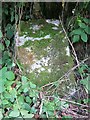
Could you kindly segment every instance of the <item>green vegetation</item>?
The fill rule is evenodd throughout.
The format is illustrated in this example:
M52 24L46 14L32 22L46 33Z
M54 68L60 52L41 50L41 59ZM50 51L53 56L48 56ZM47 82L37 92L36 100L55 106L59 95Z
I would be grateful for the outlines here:
M74 10L75 13L72 17L74 18L73 22L71 21L69 28L69 32L67 31L70 36L70 41L67 41L67 37L64 42L60 42L66 37L62 34L54 36L57 32L61 31L59 27L59 31L53 31L49 30L50 26L46 25L46 21L45 24L46 28L41 28L44 32L38 30L34 35L28 25L30 21L26 22L21 22L22 13L24 15L28 6L28 4L23 2L17 2L19 3L14 2L12 3L4 2L2 5L2 27L0 27L0 119L20 119L18 118L24 119L28 118L37 119L49 118L56 119L70 119L77 118L84 119L82 118L88 119L88 108L88 104L90 103L90 99L88 98L88 94L90 91L89 84L90 86L90 55L89 49L90 41L89 43L90 32L88 31L90 28L90 21L88 17L89 16L90 2L75 3ZM31 35L34 37L43 37L49 33L55 39L50 39L39 41L30 42L26 42L26 44L20 48L24 48L30 46L35 48L34 51L35 53L36 51L38 56L42 54L38 52L45 48L50 44L52 49L51 48L51 53L53 64L53 71L49 79L48 78L47 68L38 75L42 79L37 78L37 83L35 81L37 76L35 73L31 73L28 77L23 71L24 65L16 60L16 54L15 50L16 50L14 38L16 30L16 24L21 23L21 31L25 32L19 34L23 36L27 30L28 32L27 36ZM63 50L63 54L66 54L64 50L64 46L66 42L74 47L74 51L70 48L73 58L72 60L69 56L65 57L61 57ZM68 14L70 11L73 12L73 10L70 6L68 10L67 7L69 5L73 5L70 3L64 3L64 2L60 4L63 6L62 13L65 14L65 9ZM86 50L84 55L83 60L78 58L75 54L77 55L81 48L82 43L84 46L82 47ZM75 66L70 69L72 64L65 69L61 68L67 60L72 62L75 61ZM72 95L71 92L73 92L68 90L72 85L74 76L76 78L76 90ZM39 86L35 85L43 81L44 86ZM58 62L61 66L60 67L61 72L58 72ZM42 24L42 20L37 20L38 24ZM78 49L76 53L76 48L79 44L80 49ZM41 53L46 56L47 51ZM65 96L63 94L65 89L67 90ZM49 80L51 80L48 84L44 84ZM1 3L0 5L0 12L1 10ZM71 79L72 83L68 81ZM77 60L79 64L76 64ZM73 71L75 74L73 77ZM78 92L80 94L75 94ZM29 6L30 8L33 6ZM61 77L59 76L61 73ZM71 98L75 98L74 100ZM68 19L63 18L66 20ZM53 82L51 81L56 80ZM1 17L1 11L0 14ZM29 18L29 16L26 17ZM57 76L57 81L56 79ZM71 40L71 44L70 43Z

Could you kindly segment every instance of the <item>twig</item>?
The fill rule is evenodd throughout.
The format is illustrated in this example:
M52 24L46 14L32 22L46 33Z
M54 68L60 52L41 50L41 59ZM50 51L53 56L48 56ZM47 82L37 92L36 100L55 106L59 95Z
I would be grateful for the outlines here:
M90 57L87 58L82 61L78 63L80 64L78 64L72 68L60 78L57 80L57 81L46 84L45 85L40 88L43 88L49 86L53 84L53 85L58 82L62 79L70 74L72 74L70 73L76 69L76 68L89 59L90 59Z
M43 98L40 106L40 110L39 115L41 115L42 114L43 102L44 104L44 100Z
M64 32L69 43L73 51L74 56L75 56L76 63L79 64L79 61L75 50L73 45L70 40L65 29L61 20L60 16L59 15L59 19ZM80 74L82 79L83 79L83 78L82 74ZM78 67L79 69L79 66Z
M64 101L72 104L84 107L89 108L89 106L78 103L70 100L63 99L58 97L59 101L60 99L60 101ZM51 98L57 98L57 97L53 96L44 96L44 97L49 98L53 97Z

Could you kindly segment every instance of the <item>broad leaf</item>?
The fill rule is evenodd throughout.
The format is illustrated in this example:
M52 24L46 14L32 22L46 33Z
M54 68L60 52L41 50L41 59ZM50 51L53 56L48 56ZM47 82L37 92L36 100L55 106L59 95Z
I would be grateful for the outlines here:
M22 83L22 84L26 84L27 82L27 77L23 76L21 77Z
M83 17L83 21L88 24L90 24L90 19L84 18Z
M15 111L11 111L9 115L11 117L18 117L20 114L19 110L13 110Z
M8 71L7 73L6 71L6 78L9 80L14 80L15 78L15 76L13 72L12 71Z
M36 85L31 82L30 83L30 87L32 88L36 88Z
M0 108L0 120L2 120L3 116L2 110Z
M85 23L79 22L78 25L82 28L86 28L88 26L84 24Z
M10 44L10 41L9 40L5 40L5 43L8 48Z
M88 39L87 34L86 35L83 31L81 34L81 38L83 42L87 42Z
M74 35L72 41L73 39L73 43L78 42L80 40L80 36L78 35Z
M88 26L84 29L86 33L90 35L90 26L89 28Z
M11 39L13 37L14 33L12 29L8 29L6 34L8 39Z
M88 90L90 91L90 76L88 76L88 77L80 81L80 83L84 85L87 89Z
M75 35L81 35L82 31L82 29L77 29L73 30L70 34L70 36Z

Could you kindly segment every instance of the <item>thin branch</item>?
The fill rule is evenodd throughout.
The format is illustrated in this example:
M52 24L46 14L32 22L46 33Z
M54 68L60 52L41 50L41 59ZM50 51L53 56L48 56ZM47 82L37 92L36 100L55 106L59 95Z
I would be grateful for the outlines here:
M90 106L86 105L79 103L69 100L63 99L59 97L58 98L60 101L63 101L76 105L83 107L90 108L88 107ZM58 97L52 96L43 96L46 98L52 98L50 97L54 98L56 98Z
M53 85L58 82L65 77L71 74L71 72L75 70L76 68L89 59L90 59L90 57L85 59L82 61L78 63L80 64L78 64L72 68L60 78L58 80L54 82L49 83L41 87L42 88L52 85Z

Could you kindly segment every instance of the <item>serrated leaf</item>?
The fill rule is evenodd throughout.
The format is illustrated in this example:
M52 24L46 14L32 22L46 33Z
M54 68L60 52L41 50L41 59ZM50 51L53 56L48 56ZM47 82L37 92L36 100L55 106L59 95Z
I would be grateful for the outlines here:
M87 34L86 35L83 31L81 34L81 38L83 42L87 42L88 39Z
M82 28L86 28L88 26L84 24L86 23L79 22L78 25Z
M79 41L80 40L80 36L78 35L74 35L72 40L73 42L74 43Z
M9 80L14 80L15 78L15 76L13 72L12 71L8 71L7 73L6 71L6 78Z
M11 117L18 117L20 114L19 110L13 110L15 111L11 111L9 115Z

